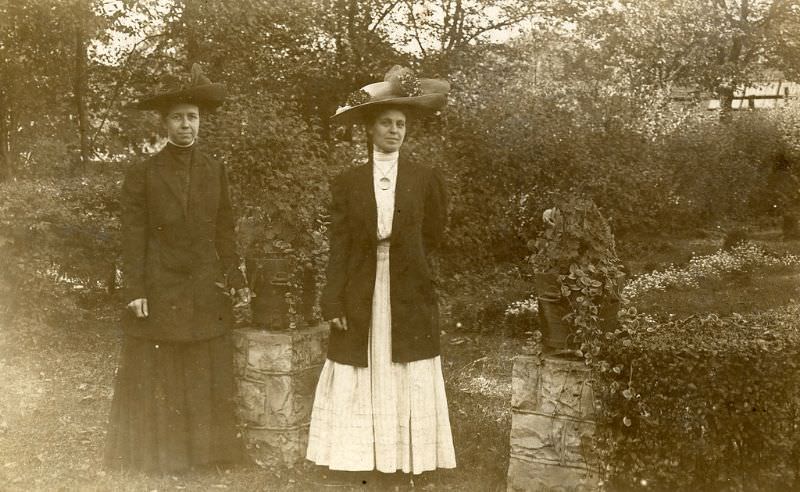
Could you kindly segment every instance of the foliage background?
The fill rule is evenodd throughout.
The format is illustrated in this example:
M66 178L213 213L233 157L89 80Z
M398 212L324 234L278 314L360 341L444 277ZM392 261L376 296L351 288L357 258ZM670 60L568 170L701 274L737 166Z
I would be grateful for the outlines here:
M796 213L800 110L796 98L779 110L729 111L733 91L753 82L796 79L800 70L800 3L796 0L753 0L701 2L690 0L460 0L456 1L338 0L119 0L0 0L0 314L9 323L27 316L42 317L56 326L62 319L91 319L102 306L118 305L119 189L123 169L159 144L157 119L125 107L136 95L150 92L161 75L200 63L212 80L225 82L232 97L216 114L203 115L202 145L227 165L236 209L241 253L258 254L272 248L290 255L297 273L311 264L321 284L327 251L328 180L363 155L363 134L359 129L331 127L327 118L351 91L380 78L394 64L409 65L425 76L447 78L453 85L448 107L437 117L413 122L406 151L444 169L452 195L451 220L442 263L446 327L475 331L500 326L518 336L533 327L531 316L507 317L507 306L531 297L527 242L539 233L542 213L559 194L572 193L592 198L611 222L622 256L664 239L777 223L784 215ZM706 110L708 99L720 100L721 111Z

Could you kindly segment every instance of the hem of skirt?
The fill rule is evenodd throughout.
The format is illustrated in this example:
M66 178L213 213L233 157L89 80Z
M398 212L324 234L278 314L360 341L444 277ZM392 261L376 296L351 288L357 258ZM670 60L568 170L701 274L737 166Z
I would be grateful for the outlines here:
M394 469L388 468L384 468L375 466L369 467L350 466L344 465L340 467L332 467L330 464L318 461L312 458L306 457L307 460L319 466L323 466L334 471L361 472L377 471L384 473L396 473L394 472L410 473L414 475L419 475L426 472L434 471L438 469L454 469L457 467L455 463L451 465L447 464L437 465L432 467L426 466L415 470L398 467Z
M102 462L101 467L106 470L114 472L127 472L142 473L148 475L165 475L186 473L201 469L212 467L221 467L225 468L246 465L249 463L243 458L227 458L223 459L212 459L171 466L167 465L148 465L132 464L120 459L115 459L111 460L105 459Z

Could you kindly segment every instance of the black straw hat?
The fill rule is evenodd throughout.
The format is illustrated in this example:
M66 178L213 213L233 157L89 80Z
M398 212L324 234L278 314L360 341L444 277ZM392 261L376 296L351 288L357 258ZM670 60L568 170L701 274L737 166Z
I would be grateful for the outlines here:
M185 103L196 105L202 109L213 110L225 101L226 91L224 84L213 83L203 74L199 65L194 63L189 74L175 75L169 75L164 78L155 94L140 96L132 107L142 110L164 110L176 104Z

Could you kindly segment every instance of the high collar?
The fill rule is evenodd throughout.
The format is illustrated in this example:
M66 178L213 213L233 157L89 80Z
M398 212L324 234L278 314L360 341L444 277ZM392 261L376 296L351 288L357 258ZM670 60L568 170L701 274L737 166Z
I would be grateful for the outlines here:
M169 140L168 139L166 147L170 152L183 153L190 153L195 146L196 139L191 144L183 146L176 144Z
M373 160L377 163L388 163L390 164L398 161L399 157L399 150L389 153L381 152L377 147L373 146Z
M166 146L166 151L169 156L171 156L173 161L179 164L179 169L184 169L191 165L193 158L195 145L193 144L186 146L179 146L169 141Z

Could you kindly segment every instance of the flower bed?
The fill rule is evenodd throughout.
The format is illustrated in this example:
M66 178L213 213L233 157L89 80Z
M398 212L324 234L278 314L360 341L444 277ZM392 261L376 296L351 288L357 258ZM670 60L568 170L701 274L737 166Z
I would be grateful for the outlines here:
M800 257L788 254L779 256L772 254L758 244L747 242L742 243L728 251L721 250L709 255L697 256L693 257L685 267L677 267L672 265L663 271L656 271L638 276L627 283L623 290L623 295L629 299L633 299L647 292L655 290L664 290L670 287L680 287L697 288L699 279L717 277L723 274L756 268L778 266L795 266L800 265Z

